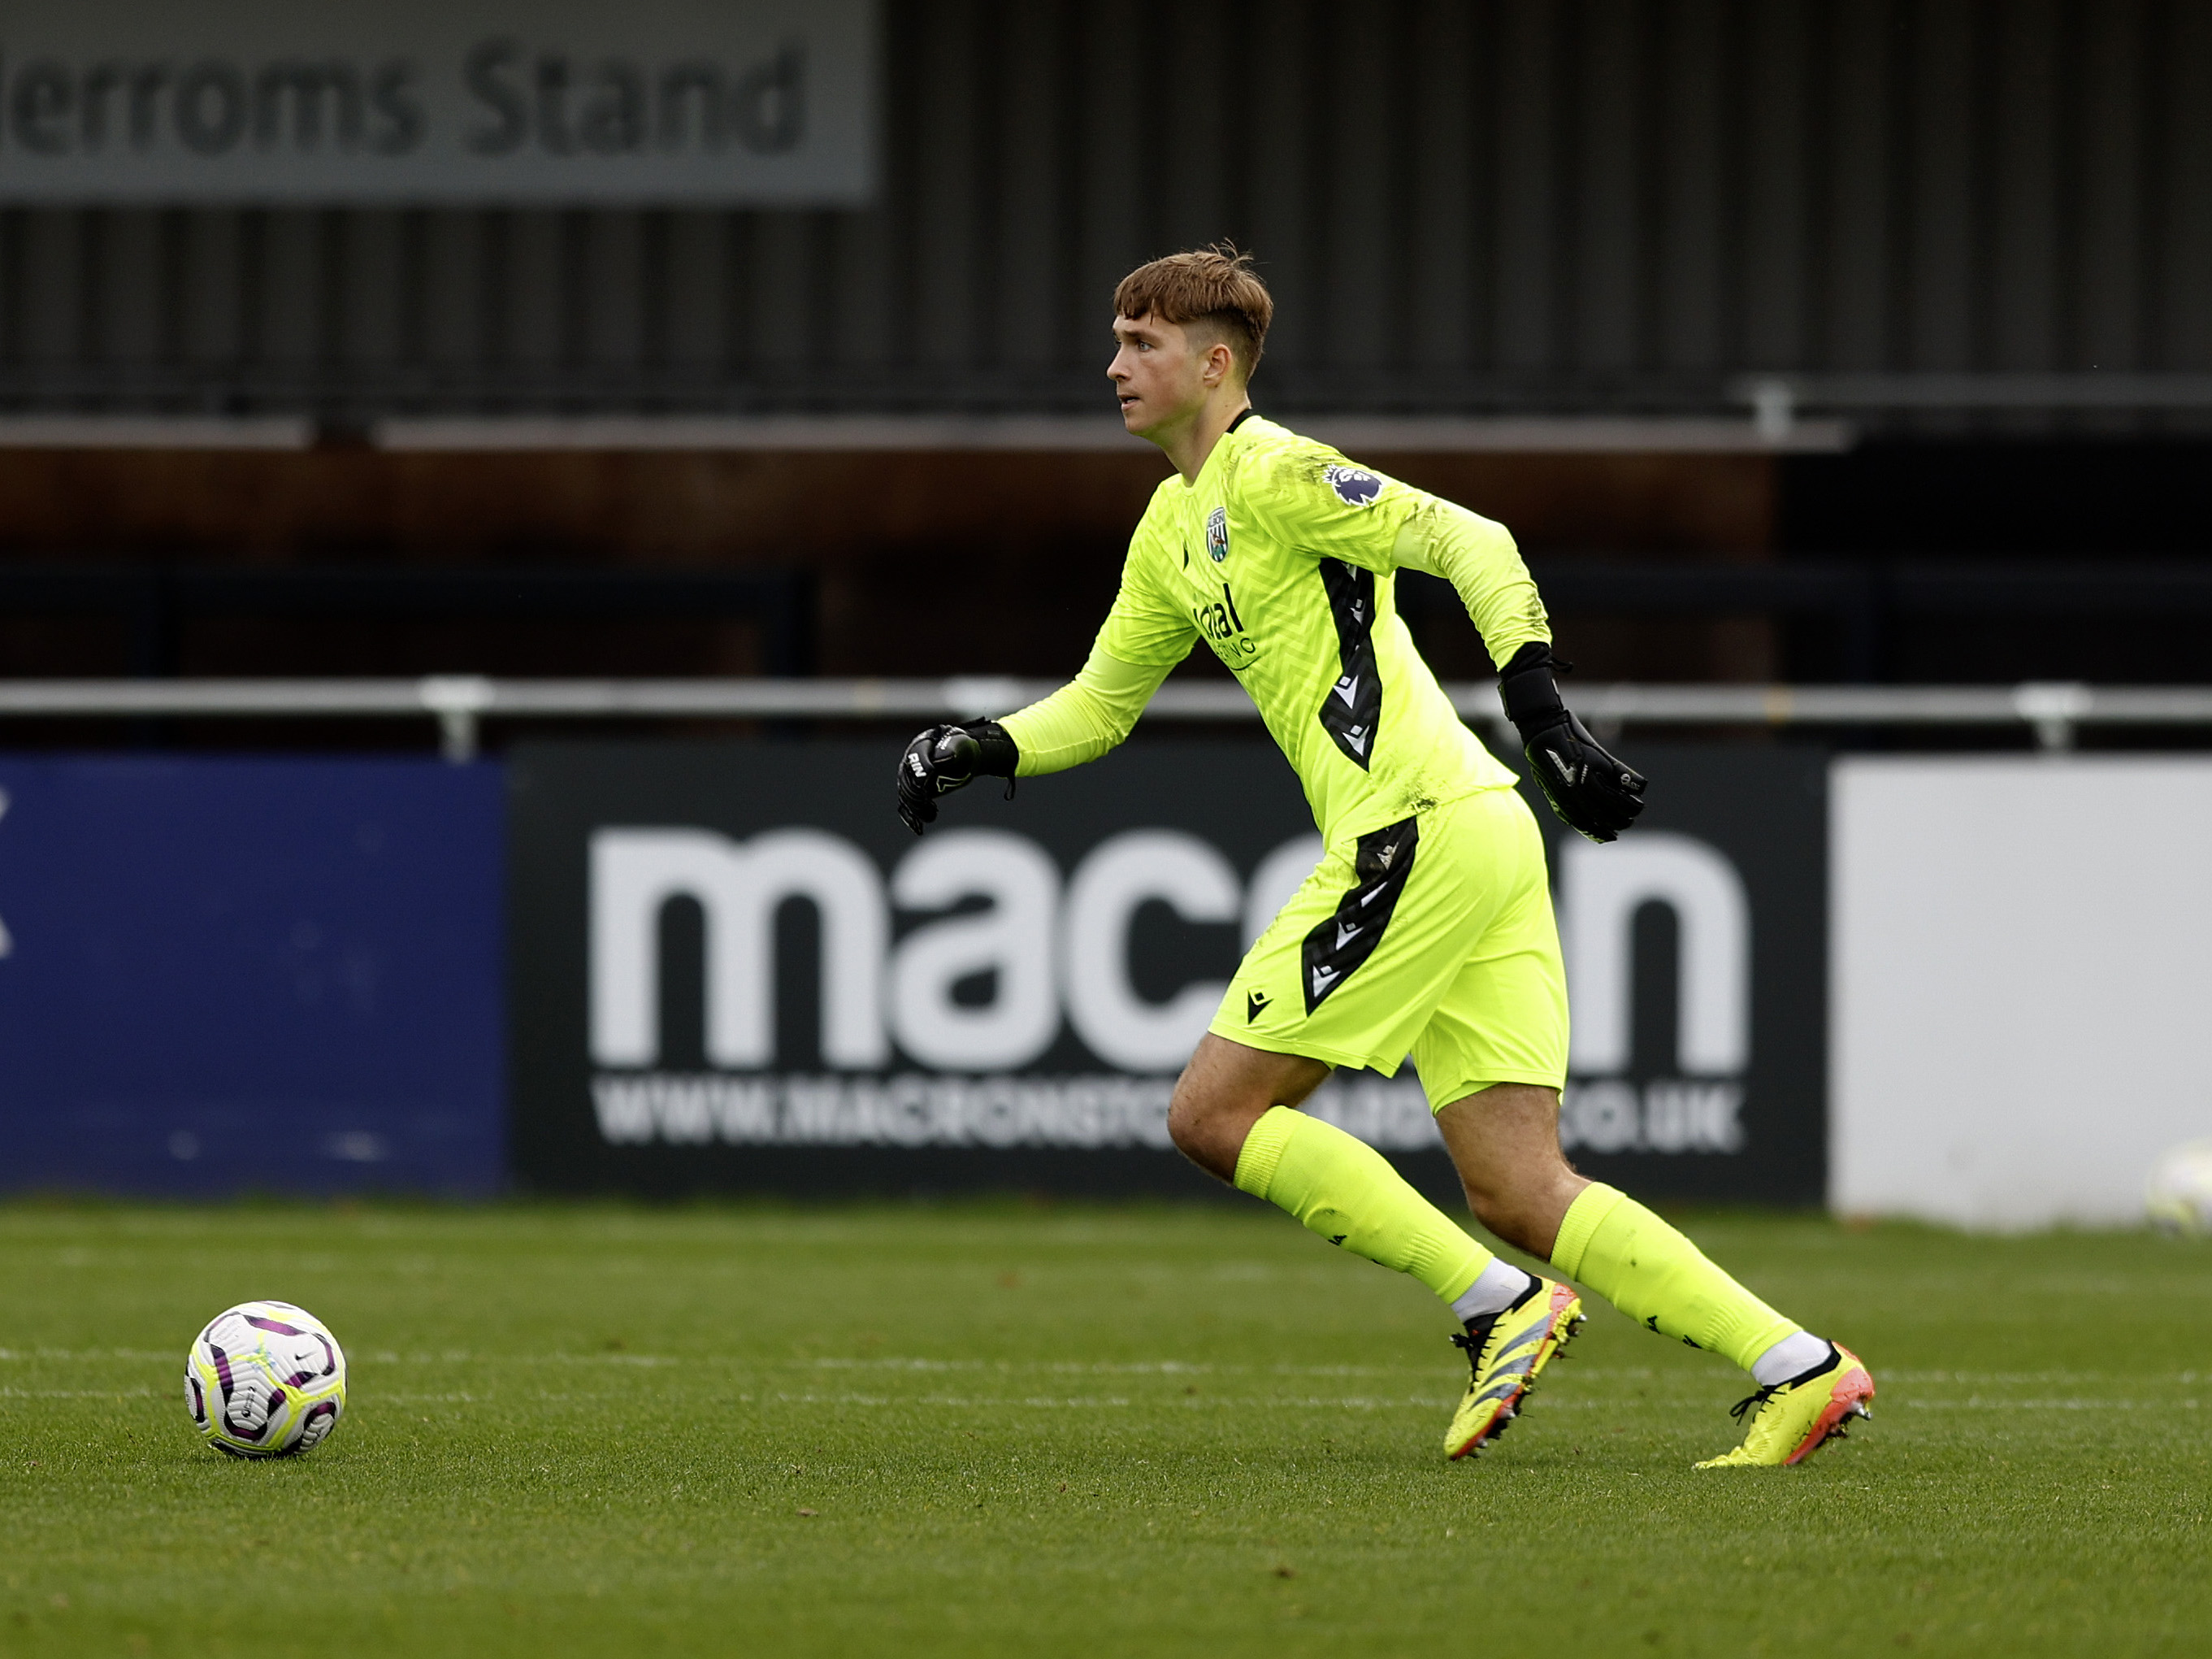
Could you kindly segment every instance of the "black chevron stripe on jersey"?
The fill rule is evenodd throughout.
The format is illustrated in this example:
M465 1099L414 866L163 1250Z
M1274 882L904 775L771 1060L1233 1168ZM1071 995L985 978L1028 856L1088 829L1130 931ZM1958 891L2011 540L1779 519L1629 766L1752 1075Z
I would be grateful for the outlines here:
M1317 562L1339 638L1340 676L1325 696L1317 717L1341 752L1364 770L1369 768L1382 714L1382 688L1372 634L1376 613L1375 574L1329 557Z
M1411 817L1358 837L1354 860L1355 886L1344 895L1333 915L1306 934L1303 945L1303 990L1309 1016L1376 951L1412 872L1418 836L1417 820Z

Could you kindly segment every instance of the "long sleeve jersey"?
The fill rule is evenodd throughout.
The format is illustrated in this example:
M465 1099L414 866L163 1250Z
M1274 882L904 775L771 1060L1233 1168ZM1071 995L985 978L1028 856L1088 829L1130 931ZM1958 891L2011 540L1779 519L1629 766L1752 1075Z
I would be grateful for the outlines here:
M1053 772L1096 758L1121 741L1168 672L1202 638L1236 674L1302 781L1317 826L1330 842L1397 822L1431 805L1515 781L1457 716L1394 608L1395 572L1409 567L1447 578L1462 596L1494 660L1502 666L1527 641L1549 640L1549 625L1532 580L1504 526L1347 460L1335 451L1248 412L1219 440L1194 482L1171 476L1160 484L1133 537L1117 596L1080 675L1055 694L1002 720L1019 749L1019 775Z

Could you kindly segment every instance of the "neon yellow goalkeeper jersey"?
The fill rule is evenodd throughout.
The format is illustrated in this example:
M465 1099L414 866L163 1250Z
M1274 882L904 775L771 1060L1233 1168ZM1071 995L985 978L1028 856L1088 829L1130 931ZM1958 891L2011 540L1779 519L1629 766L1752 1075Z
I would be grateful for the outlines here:
M1329 843L1397 822L1434 805L1516 781L1456 714L1394 607L1395 570L1407 566L1449 576L1467 601L1493 659L1502 664L1527 641L1549 638L1544 611L1510 536L1492 521L1349 461L1337 452L1248 412L1218 441L1194 483L1173 474L1160 484L1133 535L1117 596L1080 679L1003 722L1020 749L1020 772L1050 771L1093 757L1119 742L1159 681L1202 638L1237 677L1301 780L1317 825Z

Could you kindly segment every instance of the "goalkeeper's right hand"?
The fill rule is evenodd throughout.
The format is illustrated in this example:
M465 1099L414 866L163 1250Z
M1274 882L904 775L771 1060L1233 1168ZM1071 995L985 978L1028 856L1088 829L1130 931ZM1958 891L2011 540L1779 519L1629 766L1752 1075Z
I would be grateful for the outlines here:
M908 745L899 762L897 785L898 813L903 822L919 836L937 817L936 798L964 787L980 775L1014 777L1018 751L1012 738L994 720L965 725L939 725L919 733Z

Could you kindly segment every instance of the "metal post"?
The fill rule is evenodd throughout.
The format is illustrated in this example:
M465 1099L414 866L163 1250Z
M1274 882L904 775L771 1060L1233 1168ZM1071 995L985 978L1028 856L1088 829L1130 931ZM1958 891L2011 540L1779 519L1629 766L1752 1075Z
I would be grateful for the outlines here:
M441 755L447 762L458 764L472 761L477 754L479 716L490 708L496 697L493 683L483 676L431 676L418 682L418 697L423 707L434 714L440 723Z
M466 763L475 759L477 750L477 721L474 713L465 708L447 708L440 710L438 715L441 731L441 751L444 759L452 763Z
M1777 444L1788 441L1795 427L1797 395L1795 387L1786 380L1770 378L1754 381L1748 389L1755 432L1764 442Z
M2021 718L2033 726L2039 748L2046 754L2063 754L2074 749L2077 724L2091 711L2094 696L2088 686L2076 683L2025 683L2014 689L2014 702Z

